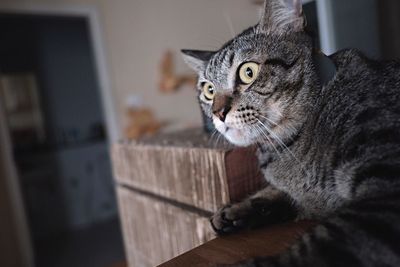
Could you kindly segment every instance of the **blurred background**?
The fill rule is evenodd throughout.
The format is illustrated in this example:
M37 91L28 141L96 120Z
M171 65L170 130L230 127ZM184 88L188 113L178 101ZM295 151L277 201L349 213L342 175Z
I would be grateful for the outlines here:
M193 84L196 77L184 64L179 54L181 48L215 50L235 35L258 21L261 1L247 0L16 0L8 1L0 0L0 266L123 266L125 259L108 146L123 138L134 138L158 132L200 126L202 121ZM347 47L357 47L373 59L388 59L400 57L400 2L396 0L318 0L303 2L308 21L315 34L317 44L326 55Z

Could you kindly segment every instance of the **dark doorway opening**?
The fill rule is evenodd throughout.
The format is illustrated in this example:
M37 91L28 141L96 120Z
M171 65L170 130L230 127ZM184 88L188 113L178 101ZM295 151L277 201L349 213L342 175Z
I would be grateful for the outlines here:
M14 157L18 171L23 198L34 248L36 266L107 266L124 259L122 242L112 181L112 175L105 131L105 122L102 109L95 63L87 19L80 17L71 17L5 14L0 14L0 98L4 105L13 145Z

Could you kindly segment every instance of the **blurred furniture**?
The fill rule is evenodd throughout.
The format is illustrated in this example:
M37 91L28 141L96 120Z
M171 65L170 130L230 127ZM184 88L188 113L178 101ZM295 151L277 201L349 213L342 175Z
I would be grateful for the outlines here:
M45 134L43 118L40 102L39 91L37 85L36 78L33 73L18 73L16 74L4 74L0 75L0 98L3 102L4 107L9 129L14 142L25 143L29 142L34 143L44 142Z
M204 134L199 128L175 133L156 136L128 142L124 142L114 145L112 154L119 206L126 252L129 266L155 266L212 239L214 235L209 224L209 218L216 209L226 203L239 200L260 188L263 180L258 167L254 148L235 148L221 144L215 146L208 135Z
M80 229L105 220L115 217L117 211L112 181L112 176L107 144L99 141L57 147L41 148L19 152L17 160L20 170L20 183L23 191L33 237L42 238L59 232Z
M143 136L150 135L150 136L155 134L163 127L165 123L160 122L155 116L151 109L143 107L131 107L126 108L127 127L125 129L124 134L125 138L130 139L136 139Z
M189 266L196 267L203 267L214 266L217 264L232 264L247 259L255 257L263 257L272 256L281 253L293 243L308 229L312 227L313 223L308 221L303 221L299 222L282 225L277 225L251 231L243 232L227 236L216 238L159 266L160 267L185 267Z

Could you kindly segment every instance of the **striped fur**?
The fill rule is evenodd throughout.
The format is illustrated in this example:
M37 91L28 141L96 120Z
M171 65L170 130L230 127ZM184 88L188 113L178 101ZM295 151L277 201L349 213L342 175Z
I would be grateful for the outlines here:
M300 219L314 219L320 221L319 225L303 236L300 241L283 254L272 258L254 259L233 266L400 266L400 62L381 62L370 60L355 50L343 50L329 57L338 69L335 77L325 86L320 85L312 58L313 48L311 39L299 26L300 18L293 19L293 14L302 15L297 4L286 6L287 14L280 0L267 0L263 17L259 24L245 31L220 49L204 58L186 53L188 64L195 62L204 67L198 69L200 91L202 82L209 81L215 85L216 96L230 97L229 111L224 122L212 113L213 102L204 100L199 92L202 109L214 122L216 129L230 141L238 145L257 145L260 166L269 185L255 195L241 202L230 204L218 211L211 219L212 227L220 234L225 234L249 227ZM252 84L244 86L237 82L237 69L246 60L260 63L260 73ZM280 13L280 18L270 17ZM282 18L288 20L284 24Z

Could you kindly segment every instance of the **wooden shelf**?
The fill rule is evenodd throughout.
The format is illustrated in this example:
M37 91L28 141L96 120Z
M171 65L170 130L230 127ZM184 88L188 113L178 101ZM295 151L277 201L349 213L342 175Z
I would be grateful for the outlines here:
M159 267L185 267L189 266L196 267L204 267L213 266L216 264L231 264L254 257L263 257L275 255L281 253L297 240L299 236L316 224L309 221L302 221L300 222L272 226L265 228L216 238L169 261L158 266Z

